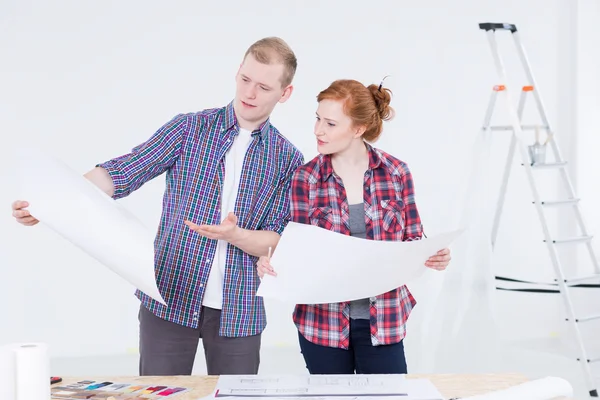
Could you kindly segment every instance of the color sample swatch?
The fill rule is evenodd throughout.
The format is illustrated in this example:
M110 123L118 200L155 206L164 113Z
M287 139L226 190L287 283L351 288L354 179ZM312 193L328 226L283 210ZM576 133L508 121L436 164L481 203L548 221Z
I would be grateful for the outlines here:
M83 399L100 400L126 400L171 399L178 395L186 392L190 390L189 388L160 385L142 385L130 383L126 383L103 381L83 380L72 384L56 386L51 387L51 400L79 400Z

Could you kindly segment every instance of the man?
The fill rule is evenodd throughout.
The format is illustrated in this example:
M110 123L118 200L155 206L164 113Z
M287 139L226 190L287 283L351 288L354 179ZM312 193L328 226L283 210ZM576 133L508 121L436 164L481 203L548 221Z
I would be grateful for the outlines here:
M258 374L261 334L267 324L262 298L255 296L259 281L254 265L258 258L276 246L280 235L289 220L289 184L294 170L303 163L303 155L269 123L269 117L277 103L284 103L293 92L292 82L297 65L295 54L282 39L271 37L257 41L247 51L236 76L236 94L234 100L225 107L178 115L161 127L150 139L134 148L131 152L98 165L84 176L114 199L125 197L153 178L166 172L166 186L163 202L164 206L155 242L155 268L158 287L169 307L164 306L137 289L136 295L141 301L139 316L140 330L140 375L190 375L200 337L204 345L208 374ZM26 210L27 201L15 201L12 214L23 225L34 225L39 221Z

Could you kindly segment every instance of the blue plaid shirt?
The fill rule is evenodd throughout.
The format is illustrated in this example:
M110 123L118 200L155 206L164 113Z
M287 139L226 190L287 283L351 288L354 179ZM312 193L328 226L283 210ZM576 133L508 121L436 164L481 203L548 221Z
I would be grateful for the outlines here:
M217 247L217 241L205 238L190 230L183 222L187 219L197 224L219 224L223 218L220 214L220 200L225 169L225 155L239 131L232 103L224 107L177 115L158 130L149 140L133 148L131 152L97 165L106 169L113 179L115 190L113 198L118 199L128 195L156 176L166 173L166 186L163 201L163 209L155 241L155 270L158 288L169 307L164 306L137 289L135 294L147 308L159 317L178 324L194 328L198 327L204 290ZM252 133L253 138L247 152L234 211L240 227L252 230L269 230L281 234L290 218L289 195L291 178L296 168L303 164L303 155L267 121ZM229 244L226 257L220 335L234 337L254 335L262 332L266 325L266 317L262 298L255 295L259 282L255 266L258 259Z

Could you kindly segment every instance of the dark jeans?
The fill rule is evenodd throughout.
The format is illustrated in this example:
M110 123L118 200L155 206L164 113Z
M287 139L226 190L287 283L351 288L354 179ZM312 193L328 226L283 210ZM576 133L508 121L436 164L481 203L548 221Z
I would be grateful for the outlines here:
M373 346L371 340L369 321L361 319L353 320L350 325L350 344L348 350L318 345L308 341L303 335L299 333L300 346L307 368L311 374L407 374L407 368L402 340L398 344Z
M139 312L140 334L140 351L139 374L143 376L176 375L191 375L199 341L202 339L204 349L208 375L231 375L248 374L253 375L258 373L260 358L261 335L234 338L219 336L221 310L203 307L201 312L199 329L194 329L182 326L162 319L156 316L142 305Z

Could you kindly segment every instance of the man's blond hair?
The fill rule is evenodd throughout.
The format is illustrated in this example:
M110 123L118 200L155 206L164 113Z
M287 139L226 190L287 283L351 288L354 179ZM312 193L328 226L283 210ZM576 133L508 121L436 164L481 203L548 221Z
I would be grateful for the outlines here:
M297 67L297 60L295 54L287 43L279 37L267 37L257 41L250 46L244 56L244 60L250 53L259 63L268 64L280 63L284 65L284 72L281 79L282 87L288 86L293 80Z

